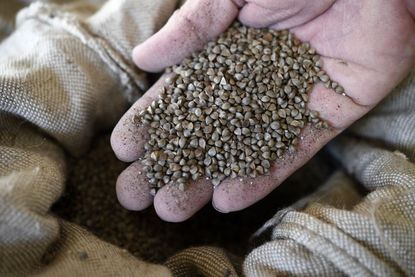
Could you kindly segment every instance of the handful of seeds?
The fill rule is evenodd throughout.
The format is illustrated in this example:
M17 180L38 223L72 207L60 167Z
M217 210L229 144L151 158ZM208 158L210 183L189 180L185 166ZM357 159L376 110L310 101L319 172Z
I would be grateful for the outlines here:
M150 137L145 146L146 152L143 161L148 179L154 194L158 188L170 183L176 184L183 190L189 180L195 180L205 175L216 187L223 179L247 176L253 177L268 173L273 161L282 157L285 151L294 152L302 128L309 122L319 128L328 128L327 123L320 120L317 112L307 110L308 94L316 82L322 82L339 93L344 93L343 88L331 80L323 70L319 55L309 44L300 41L287 31L248 28L236 22L214 42L209 42L202 52L196 54L170 69L177 75L167 81L167 87L162 89L160 98L134 118L136 124L147 124Z

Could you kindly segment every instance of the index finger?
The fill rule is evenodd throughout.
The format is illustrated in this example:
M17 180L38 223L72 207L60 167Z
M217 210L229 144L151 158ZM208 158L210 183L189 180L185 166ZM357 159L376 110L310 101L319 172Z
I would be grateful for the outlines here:
M175 12L163 28L143 43L137 46L133 51L133 59L137 66L146 71L153 72L158 72L169 66L179 63L194 52L202 49L206 43L225 31L237 16L239 7L236 0L192 0L185 3L180 9Z

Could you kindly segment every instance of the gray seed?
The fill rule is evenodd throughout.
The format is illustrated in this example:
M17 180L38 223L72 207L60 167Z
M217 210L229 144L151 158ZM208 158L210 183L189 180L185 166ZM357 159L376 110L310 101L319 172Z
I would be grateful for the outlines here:
M191 147L196 148L199 146L198 139L194 138L196 139L192 139L189 144Z
M198 117L200 117L202 113L202 110L199 108L195 108L194 110L194 114Z
M203 150L206 146L206 142L205 139L201 138L200 138L198 142L200 148L201 147Z
M261 99L262 102L266 103L270 101L270 98L267 96L263 96Z
M262 159L261 164L263 167L263 168L268 169L270 168L270 162L267 160L263 160Z
M213 147L208 150L208 155L213 156L217 155L216 154L216 149Z
M182 137L182 138L179 139L179 147L182 148L186 145L186 139Z
M212 162L212 160L210 156L207 156L204 160L203 162L205 166L209 166Z
M329 81L329 79L328 75L323 75L319 77L321 81L325 83Z
M280 127L280 123L275 121L271 123L270 127L274 130L278 130Z

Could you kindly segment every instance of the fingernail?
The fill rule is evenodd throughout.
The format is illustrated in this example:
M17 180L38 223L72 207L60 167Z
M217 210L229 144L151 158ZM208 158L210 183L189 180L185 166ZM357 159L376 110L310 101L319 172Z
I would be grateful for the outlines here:
M212 205L214 209L221 213L230 213L226 211L224 211L222 210L217 207L213 201L212 200Z

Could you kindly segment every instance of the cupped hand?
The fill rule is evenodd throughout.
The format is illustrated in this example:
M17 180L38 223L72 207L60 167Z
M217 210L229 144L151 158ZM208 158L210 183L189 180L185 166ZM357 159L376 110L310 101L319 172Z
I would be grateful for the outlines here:
M266 27L278 29L290 29L301 41L307 41L321 54L325 70L332 79L344 87L346 95L341 95L320 85L315 86L309 96L309 109L318 111L321 117L329 123L332 128L319 130L309 126L303 129L295 155L286 153L285 157L276 161L268 174L254 178L249 177L224 180L215 190L204 177L189 186L185 191L180 191L175 185L168 185L159 190L153 199L139 158L143 156L146 137L146 127L134 124L133 119L136 114L151 104L157 97L166 77L162 77L143 97L138 100L122 118L114 130L111 139L112 146L118 158L126 162L134 162L119 177L117 184L117 195L122 205L131 210L143 210L153 203L158 214L163 220L176 222L186 220L211 200L215 208L223 213L244 209L266 196L291 174L305 163L323 146L348 126L365 114L384 98L405 76L415 64L415 3L411 0L368 0L364 1L348 0L254 0L250 1L236 0L188 0L182 8L175 13L161 30L146 41L134 49L133 58L135 62L141 69L152 72L158 72L171 65L180 63L184 58L201 49L208 41L212 40L226 29L237 17L242 24L254 27Z

